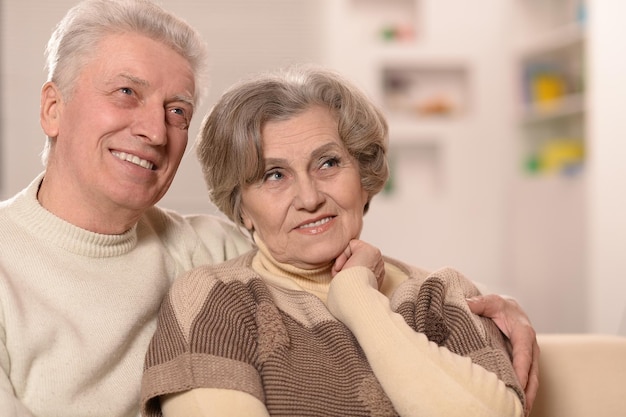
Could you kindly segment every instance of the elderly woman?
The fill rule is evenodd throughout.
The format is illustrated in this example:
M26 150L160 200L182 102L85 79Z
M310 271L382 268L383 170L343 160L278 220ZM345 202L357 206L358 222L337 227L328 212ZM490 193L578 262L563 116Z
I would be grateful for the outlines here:
M146 357L142 405L145 416L495 416L523 416L524 394L515 377L504 339L491 320L472 315L465 299L479 293L470 281L454 270L444 269L431 273L380 255L380 251L359 239L369 202L383 187L389 175L386 157L387 127L384 117L359 90L335 73L318 68L298 67L242 82L227 91L204 121L198 152L213 202L232 220L250 232L257 246L252 252L222 264L197 268L177 280L163 304L158 326Z

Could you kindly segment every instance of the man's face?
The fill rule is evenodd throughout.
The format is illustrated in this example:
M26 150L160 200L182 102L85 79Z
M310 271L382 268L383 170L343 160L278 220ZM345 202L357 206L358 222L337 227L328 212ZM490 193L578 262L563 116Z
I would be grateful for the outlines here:
M62 183L64 198L74 199L73 204L83 205L83 209L92 211L94 215L121 211L141 213L161 199L171 184L187 145L189 124L192 116L195 85L191 66L182 56L163 44L137 34L106 36L87 61L73 87L70 97L64 97L54 106L56 117L53 123L43 123L47 135L57 139L48 167L50 181L57 182L55 189L59 190Z

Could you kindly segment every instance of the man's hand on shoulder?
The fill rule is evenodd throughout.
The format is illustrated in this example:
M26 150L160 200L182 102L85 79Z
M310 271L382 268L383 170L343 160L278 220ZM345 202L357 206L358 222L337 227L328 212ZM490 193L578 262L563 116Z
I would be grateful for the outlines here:
M539 384L539 363L540 349L537 342L536 333L529 318L515 299L495 294L489 294L468 299L468 305L473 313L492 319L498 327L510 340L513 351L513 366L519 381L526 393L526 414L528 415L535 400Z

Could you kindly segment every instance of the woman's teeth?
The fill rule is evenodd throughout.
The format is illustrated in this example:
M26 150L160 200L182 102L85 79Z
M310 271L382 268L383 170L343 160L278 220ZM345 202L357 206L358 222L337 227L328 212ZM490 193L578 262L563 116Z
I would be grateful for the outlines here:
M305 224L299 227L300 228L316 227L326 223L330 221L332 218L330 217L328 217L311 223Z

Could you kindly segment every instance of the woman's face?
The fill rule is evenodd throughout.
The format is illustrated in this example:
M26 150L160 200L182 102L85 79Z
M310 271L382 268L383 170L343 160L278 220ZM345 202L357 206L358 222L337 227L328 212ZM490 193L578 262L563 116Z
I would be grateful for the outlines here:
M256 234L266 245L277 261L308 269L320 267L332 262L346 247L351 239L358 238L361 232L364 209L368 196L361 184L358 162L348 153L339 136L337 121L328 109L316 106L288 120L267 122L262 131L265 167L265 175L261 181L242 188L242 217L247 228L254 229Z

